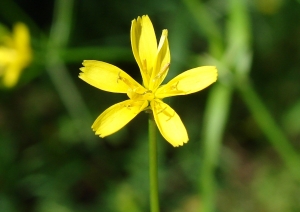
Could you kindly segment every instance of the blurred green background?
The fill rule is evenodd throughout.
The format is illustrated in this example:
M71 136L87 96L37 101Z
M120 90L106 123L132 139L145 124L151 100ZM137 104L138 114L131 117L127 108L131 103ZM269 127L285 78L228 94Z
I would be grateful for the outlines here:
M212 211L235 212L261 211L265 212L300 211L300 98L300 1L268 0L155 0L149 1L127 0L102 1L92 0L82 1L70 0L58 1L0 0L0 23L11 29L14 23L21 21L29 27L33 52L33 63L24 70L16 88L0 90L0 212L72 212L97 211L128 212L149 211L148 154L147 114L142 113L116 134L102 139L95 136L91 129L91 125L98 115L108 107L120 101L127 99L127 95L106 93L97 89L80 80L78 76L82 61L86 59L100 60L116 65L141 82L140 73L131 51L130 34L131 20L145 14L150 16L158 37L163 29L168 29L171 55L171 65L167 80L188 69L204 65L216 65L219 71L218 82L198 93L165 100L178 112L186 127L190 140L184 147L174 148L159 135L159 182L161 211L180 212Z

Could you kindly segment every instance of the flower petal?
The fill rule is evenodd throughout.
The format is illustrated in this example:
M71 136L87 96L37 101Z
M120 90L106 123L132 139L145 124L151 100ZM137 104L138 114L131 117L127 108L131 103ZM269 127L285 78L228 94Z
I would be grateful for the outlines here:
M188 142L188 137L186 129L177 113L168 105L161 101L161 100L156 99L152 101L151 102L151 107L153 111L154 117L155 120L159 130L164 138L175 147L180 146L184 145L183 144Z
M85 60L83 63L84 67L80 68L82 72L79 76L82 80L95 87L105 91L119 93L127 93L129 89L144 88L125 72L119 68L115 66L101 61L89 60Z
M0 46L0 66L1 68L7 65L8 64L12 63L15 59L16 51L14 49ZM1 71L0 74L1 76Z
M157 55L154 67L149 84L149 89L152 90L156 90L165 78L168 72L170 64L170 53L168 41L167 37L168 33L167 29L163 30L162 35L160 39L159 46L158 45Z
M23 66L27 66L31 60L31 55L30 38L30 34L28 29L26 25L22 23L17 23L14 27L14 31L13 33L15 45L15 47L19 53L18 54L19 58L19 62L22 63Z
M4 86L9 88L12 87L17 84L19 78L23 67L19 67L21 66L17 63L10 63L6 68L4 74L3 72L2 81Z
M216 81L217 79L217 71L216 67L212 66L201 66L203 67L199 67L186 71L179 75L174 78L166 84L157 89L155 96L158 98L162 98L179 95L186 95L192 93L197 92L205 88Z
M144 85L148 88L148 84L156 57L157 47L157 42L155 32L152 23L150 19L147 15L137 18L137 20L133 19L131 27L131 40L132 50L135 58L139 66L143 80Z
M105 110L95 121L92 126L92 129L96 132L94 133L100 136L100 137L104 137L109 135L119 130L123 127L144 109L148 106L148 101L139 101L127 100L122 102L121 102L114 105Z

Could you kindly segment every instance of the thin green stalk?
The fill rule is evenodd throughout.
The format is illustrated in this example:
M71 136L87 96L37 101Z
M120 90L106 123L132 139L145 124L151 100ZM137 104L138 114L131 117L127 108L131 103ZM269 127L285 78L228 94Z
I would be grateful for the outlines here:
M209 52L216 57L221 57L223 52L223 48L222 35L220 30L218 26L211 15L210 14L206 6L202 1L194 0L182 0L183 4L185 5L189 12L195 19L198 26L200 26L196 29L199 30L200 34L203 35L203 34L208 38L209 42Z
M159 212L159 207L158 188L158 175L157 156L157 148L156 131L157 131L155 122L151 113L149 116L149 167L150 187L150 202L151 212Z
M47 47L46 62L45 66L51 80L68 112L73 120L74 125L81 138L87 141L92 141L96 138L88 131L81 127L91 125L92 120L86 105L82 98L80 93L77 88L72 79L63 60L60 57L59 52L65 48L69 39L70 33L70 28L72 20L72 15L74 0L57 0L55 3L53 22L51 28L49 39L49 42Z
M215 211L216 199L216 187L215 170L218 163L219 153L221 146L223 133L226 125L230 107L232 92L231 86L224 85L219 83L215 85L212 89L208 99L205 112L203 134L203 146L202 150L203 154L203 162L201 168L200 188L202 192L202 211L211 212Z
M246 81L246 82L241 83L237 86L239 93L240 91L241 96L248 107L257 123L263 132L274 147L277 151L283 160L295 175L300 180L300 171L299 167L300 161L299 153L296 152L291 144L279 127L277 125L266 107L263 103L259 96L258 96L250 82Z

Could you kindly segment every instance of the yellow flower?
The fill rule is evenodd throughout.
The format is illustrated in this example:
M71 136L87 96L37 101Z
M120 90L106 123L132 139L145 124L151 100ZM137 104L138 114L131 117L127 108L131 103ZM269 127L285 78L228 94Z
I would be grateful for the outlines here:
M31 61L30 37L28 28L23 23L18 23L14 26L12 35L2 37L0 45L0 74L1 80L4 86L8 87L12 87L16 84L23 69L28 66Z
M91 60L84 60L79 77L86 82L95 87L105 91L117 93L126 93L129 99L114 105L105 110L95 121L92 126L95 133L101 137L107 136L117 131L123 127L143 110L151 109L158 128L164 138L175 147L188 142L188 136L186 130L178 114L167 104L162 101L163 98L179 95L184 95L200 91L217 80L217 68L210 66L198 67L187 71L177 76L164 85L160 86L168 72L170 64L170 54L167 36L168 30L163 30L158 46L153 26L149 17L145 15L132 21L131 30L131 39L132 51L140 69L143 81L143 86L137 82L124 71L113 65L104 62Z

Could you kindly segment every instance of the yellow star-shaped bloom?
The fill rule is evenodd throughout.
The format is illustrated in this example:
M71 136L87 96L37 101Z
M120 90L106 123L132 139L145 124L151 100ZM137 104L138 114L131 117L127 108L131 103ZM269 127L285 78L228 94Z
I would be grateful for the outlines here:
M179 95L184 95L200 91L217 80L217 69L213 66L206 66L194 68L182 73L174 78L166 84L161 86L161 84L165 78L168 72L170 64L170 54L167 36L168 30L163 30L158 46L152 23L148 16L145 15L132 21L131 30L131 37L132 51L140 69L143 81L143 86L137 82L124 71L113 65L104 62L91 60L85 60L79 76L81 79L93 86L105 91L117 93L126 93L129 99L114 105L105 110L95 121L92 126L95 133L101 137L107 136L117 131L123 127L143 110L151 109L158 128L164 138L175 147L182 145L188 141L188 137L187 132L178 114L167 104L162 101L163 98Z
M8 87L12 87L16 84L23 69L28 66L31 61L32 54L31 54L29 30L28 30L27 26L21 23L17 23L14 27L13 32L11 36L3 36L0 42L0 74L1 80L4 86Z

